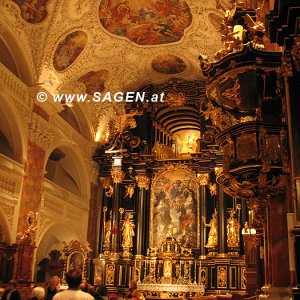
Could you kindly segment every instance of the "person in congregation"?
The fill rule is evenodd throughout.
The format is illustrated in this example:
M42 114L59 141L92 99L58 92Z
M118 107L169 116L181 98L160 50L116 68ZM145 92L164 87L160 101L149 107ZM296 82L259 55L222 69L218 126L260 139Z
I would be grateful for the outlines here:
M60 286L60 278L57 276L53 276L50 280L47 286L46 291L46 295L45 299L48 300L52 300L55 294L59 292Z
M94 281L95 286L94 287L92 294L95 299L96 300L103 300L103 296L106 296L107 294L107 290L105 285L101 283L103 282L102 281L100 277L96 277Z
M45 298L45 289L42 287L35 287L32 291L30 300L44 300Z
M140 294L137 287L137 282L135 280L131 280L129 289L128 290L125 296L125 299L139 300Z
M6 289L1 299L4 300L21 300L21 296L18 290L17 289L17 285L15 280L10 280Z
M80 290L80 285L82 282L82 274L79 270L75 269L69 270L66 276L66 280L68 285L68 289L64 291L57 293L53 298L53 300L94 300L94 297L93 297L89 294Z

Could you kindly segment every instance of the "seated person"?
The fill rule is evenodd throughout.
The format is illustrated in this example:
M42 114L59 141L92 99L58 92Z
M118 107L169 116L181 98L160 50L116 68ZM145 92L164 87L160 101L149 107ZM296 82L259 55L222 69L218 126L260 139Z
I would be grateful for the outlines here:
M17 285L15 280L10 280L6 289L1 299L6 300L10 299L11 300L21 300L21 296L18 290L17 289Z
M89 294L80 290L80 285L82 281L82 275L81 270L73 269L71 271L70 269L66 275L66 280L68 285L68 289L58 293L53 297L53 300L94 300L94 297L93 297Z
M31 294L31 298L29 299L34 300L44 300L45 298L45 292L44 288L40 287L35 287L32 292Z
M140 294L137 288L137 282L135 280L131 280L129 288L125 296L125 299L128 299L139 300Z
M96 277L94 281L95 286L94 287L92 294L95 299L96 300L103 300L103 296L107 296L107 290L104 284L102 284L102 281L100 277Z

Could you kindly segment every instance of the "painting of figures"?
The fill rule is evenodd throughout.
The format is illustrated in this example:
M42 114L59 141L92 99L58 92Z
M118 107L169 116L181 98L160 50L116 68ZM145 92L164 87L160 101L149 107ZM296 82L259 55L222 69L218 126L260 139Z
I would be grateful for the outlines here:
M182 165L178 166L171 165L154 178L153 183L151 197L152 197L151 204L152 213L151 217L152 225L152 243L153 247L159 247L166 236L173 236L177 241L181 242L183 246L193 248L198 246L197 235L198 229L197 225L198 207L198 185L195 174L188 168Z
M160 73L167 74L175 74L183 72L186 69L186 65L184 61L178 57L170 54L161 54L154 58L152 62L152 68L156 71Z
M99 16L100 22L105 29L109 32L116 35L127 38L134 43L141 45L154 45L170 43L179 41L183 37L185 29L189 27L192 21L192 16L188 4L183 0L129 0L125 1L121 0L102 0L99 9Z
M98 71L91 71L85 74L79 78L79 81L83 83L86 87L86 93L92 95L96 92L101 92L105 89L105 85L104 85L109 73L107 70L102 70Z
M75 31L66 36L63 41L59 43L56 50L54 55L53 62L54 68L58 71L63 71L71 65L78 57L81 53L85 47L88 39L86 33L82 31Z
M26 21L30 23L38 23L42 21L46 18L47 14L46 7L48 0L12 0L20 7L21 13L22 18Z

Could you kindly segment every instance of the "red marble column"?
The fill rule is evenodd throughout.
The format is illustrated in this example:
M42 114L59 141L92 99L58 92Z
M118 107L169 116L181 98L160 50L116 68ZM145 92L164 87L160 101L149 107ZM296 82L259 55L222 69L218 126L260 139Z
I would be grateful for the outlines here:
M45 150L33 142L29 141L28 143L27 160L25 167L25 172L23 182L23 186L21 195L20 216L19 214L18 232L23 233L27 228L27 216L30 211L36 212L40 204L42 186L43 178L43 172L45 157Z

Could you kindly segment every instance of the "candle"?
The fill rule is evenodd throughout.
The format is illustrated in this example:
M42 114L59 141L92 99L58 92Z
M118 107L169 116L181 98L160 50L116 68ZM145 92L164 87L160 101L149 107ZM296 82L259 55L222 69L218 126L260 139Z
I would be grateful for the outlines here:
M251 211L248 211L249 217L248 216L249 222L249 227L251 228L252 227L251 220Z
M200 259L200 263L199 270L200 268L199 277L199 283L202 284L202 278L201 265L201 257Z
M181 272L182 268L182 263L180 259L180 276L178 277L181 277L182 271Z

